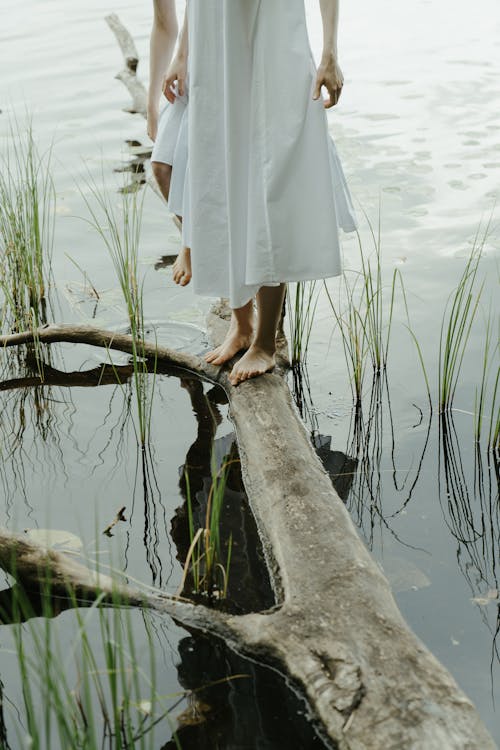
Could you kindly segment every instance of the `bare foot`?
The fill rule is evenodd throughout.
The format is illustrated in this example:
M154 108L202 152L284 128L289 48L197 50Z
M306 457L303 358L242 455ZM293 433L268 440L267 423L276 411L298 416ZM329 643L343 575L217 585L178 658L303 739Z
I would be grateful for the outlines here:
M209 363L215 365L221 365L227 362L231 359L239 352L250 347L253 339L253 328L243 332L241 329L231 326L225 339L222 344L206 354L204 359Z
M274 352L266 350L253 344L248 350L233 367L229 377L231 384L235 386L246 380L268 372L274 368L275 364L275 356Z
M182 286L186 286L190 281L192 277L191 258L190 248L183 247L179 253L173 265L173 279L175 283Z

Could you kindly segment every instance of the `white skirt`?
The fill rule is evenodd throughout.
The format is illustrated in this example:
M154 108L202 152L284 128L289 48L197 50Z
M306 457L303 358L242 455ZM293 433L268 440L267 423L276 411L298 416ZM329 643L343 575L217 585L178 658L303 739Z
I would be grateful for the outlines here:
M334 276L341 273L339 227L349 233L357 228L356 216L337 151L328 131L326 114L321 100L312 101L316 71L308 39L303 0L189 0L189 93L163 109L151 159L172 165L169 210L183 218L183 243L191 248L194 292L204 295L228 297L232 308L244 306L261 286Z

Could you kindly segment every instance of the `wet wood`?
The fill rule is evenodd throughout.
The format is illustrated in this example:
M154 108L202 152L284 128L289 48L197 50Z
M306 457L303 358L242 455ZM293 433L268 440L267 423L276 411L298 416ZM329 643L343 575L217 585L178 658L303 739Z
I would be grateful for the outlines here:
M385 577L364 546L345 507L319 461L295 407L282 369L234 387L228 381L228 369L211 367L200 357L144 343L146 355L222 384L227 394L238 441L246 491L259 528L278 605L271 611L234 617L149 590L127 589L121 580L117 583L120 599L164 612L184 624L222 638L236 650L277 668L302 691L326 736L340 748L348 750L421 748L426 750L491 749L495 747L475 709L448 672L410 630L399 611ZM131 336L82 326L52 326L39 329L35 337L42 343L69 341L131 352ZM112 600L112 579L98 579L92 591L92 571L77 570L73 559L68 569L63 554L50 552L42 558L63 572L62 585L89 596L102 590ZM213 344L219 343L227 330L229 311L222 303L212 310L207 325ZM12 346L35 339L31 333L0 337L2 346ZM16 555L16 571L24 570L24 559L37 551L25 544ZM34 573L33 564L23 579L29 583ZM2 566L9 563L4 551L0 556ZM0 543L5 551L5 538L0 533Z

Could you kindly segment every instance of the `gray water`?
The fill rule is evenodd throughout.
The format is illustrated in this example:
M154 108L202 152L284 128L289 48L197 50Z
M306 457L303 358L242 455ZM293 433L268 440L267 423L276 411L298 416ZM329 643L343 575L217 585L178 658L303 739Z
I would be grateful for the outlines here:
M342 6L340 56L346 82L340 103L328 116L359 213L377 224L380 205L384 279L389 283L394 268L403 274L414 331L422 347L435 402L439 327L446 299L460 276L480 222L486 223L500 190L499 80L500 15L494 0L479 0L474 7L448 0L417 0L413 3L352 1ZM500 743L498 712L499 687L497 570L499 537L498 480L487 452L475 453L472 414L482 348L481 329L489 303L498 315L499 212L495 213L485 245L481 272L487 279L480 316L469 345L453 414L456 436L445 457L440 449L437 411L430 417L421 369L405 325L401 296L397 297L388 376L390 400L382 393L372 419L371 441L358 467L347 502L361 533L391 580L400 607L417 634L445 664L477 706L494 737ZM182 501L178 475L197 431L189 394L177 378L159 377L152 426L152 485L145 493L131 414L119 386L45 390L38 405L32 391L2 393L3 455L7 455L0 522L15 530L39 527L65 529L79 536L87 547L139 579L174 591L182 575L170 531L171 518ZM60 0L18 2L3 0L0 39L0 137L5 140L9 113L33 112L36 134L42 144L55 140L53 168L58 200L54 269L57 319L121 328L126 321L110 260L100 241L80 217L87 213L79 191L88 172L99 180L102 170L114 189L113 169L127 159L126 139L147 142L143 120L126 112L128 94L114 78L123 61L102 16L115 11L134 34L142 61L139 72L145 78L151 7L110 0L105 7L94 0L70 9ZM179 234L151 191L146 195L140 266L145 275L146 314L160 341L199 352L205 347L202 325L210 302L173 286L168 268L154 269L160 257L177 252ZM314 432L331 437L331 448L356 458L352 429L352 398L339 336L325 295L320 296L307 365L312 399L306 418ZM158 622L158 657L165 694L178 690L179 642L185 634L168 621ZM104 352L61 345L52 364L66 370L93 368L107 359ZM307 0L312 46L318 52L321 28L315 1ZM4 629L1 638L4 691L9 697L10 636ZM345 268L359 268L356 236L343 236ZM109 541L100 533L124 504L127 518ZM70 258L83 267L101 296L98 304L89 296L88 286ZM71 642L72 612L59 616L61 637ZM222 404L217 438L232 432ZM360 235L365 250L372 248L369 227L362 217ZM23 401L27 423L23 435L15 441ZM338 293L338 279L327 282L335 300ZM451 465L453 481L445 483Z

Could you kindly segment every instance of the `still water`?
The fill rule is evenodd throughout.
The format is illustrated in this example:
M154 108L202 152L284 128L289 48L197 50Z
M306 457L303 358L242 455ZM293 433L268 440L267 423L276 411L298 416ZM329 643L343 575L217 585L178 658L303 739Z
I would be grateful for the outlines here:
M500 192L500 15L495 0L479 0L474 6L449 0L415 0L411 2L352 0L341 5L340 53L346 84L339 104L328 117L361 218L360 240L367 253L373 245L365 215L376 226L380 209L383 273L388 285L395 268L403 275L413 329L422 349L435 405L439 330L446 299L457 282L481 220L485 226ZM362 433L352 420L352 398L339 335L325 293L320 295L308 358L309 394L305 419L332 449L359 461L346 501L363 536L391 580L400 608L418 635L445 664L476 705L496 741L500 743L498 632L498 567L499 534L498 481L490 455L474 446L472 415L487 307L498 315L499 212L495 212L485 243L481 274L486 278L483 303L467 352L447 441L440 438L437 410L430 414L421 369L406 327L402 296L397 294L388 373L389 388L368 394ZM221 458L231 441L225 404L218 404L217 432L203 428L209 388L201 392L188 382L161 375L156 386L152 447L144 462L137 452L129 390L116 385L5 391L2 395L2 453L5 457L0 522L12 529L61 528L80 536L87 551L143 581L174 591L182 577L176 519L184 501L180 470L193 447L218 442ZM32 112L37 137L44 146L54 139L53 171L58 196L53 297L57 319L121 328L126 321L111 263L99 239L81 218L87 212L79 190L89 175L114 182L113 171L128 158L127 139L147 143L142 118L125 112L129 95L114 78L123 61L103 16L116 11L135 37L141 59L139 73L146 79L151 7L124 0L70 4L57 0L2 0L0 36L0 137L6 139L8 114ZM160 341L199 352L204 348L203 321L210 302L174 286L160 258L177 252L178 233L157 198L148 190L145 203L140 266L145 275L146 314ZM164 695L207 684L219 676L250 669L164 620L155 623L157 667ZM211 705L203 736L186 738L186 748L218 740L224 748L246 736L233 717L248 716L246 727L262 727L262 747L282 748L284 711L252 713L253 694L265 707L273 678L255 673L251 688L224 687L218 697L206 692L201 703ZM102 351L61 345L50 364L64 371L91 369L107 360ZM0 631L4 713L14 722L7 700L17 701L10 630ZM306 0L313 49L317 55L322 34L316 1ZM343 237L345 268L359 268L357 237ZM57 617L62 640L71 641L74 613L66 612ZM100 533L124 505L126 519L109 539ZM317 742L300 723L298 747L315 747ZM97 302L73 260L84 269L100 296ZM338 279L327 282L334 300L338 294ZM259 591L249 607L266 601L266 592ZM114 364L126 366L127 357L113 356ZM165 725L162 743L168 742L169 725ZM299 703L287 715L301 715ZM238 713L226 714L233 702Z

